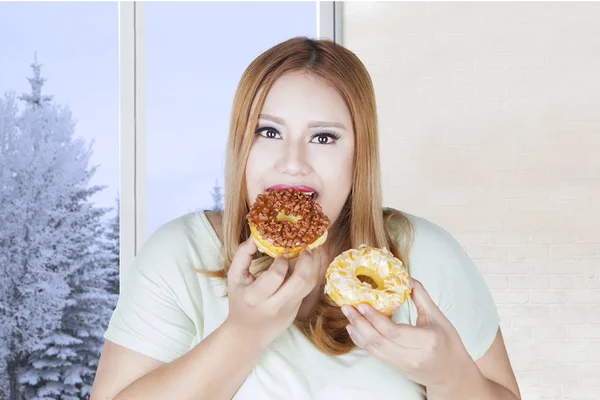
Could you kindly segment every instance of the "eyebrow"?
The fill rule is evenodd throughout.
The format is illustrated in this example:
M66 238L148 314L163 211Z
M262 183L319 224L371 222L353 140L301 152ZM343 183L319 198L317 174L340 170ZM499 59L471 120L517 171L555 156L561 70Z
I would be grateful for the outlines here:
M338 122L324 121L310 121L308 125L310 129L311 128L316 128L333 127L342 129L347 130L344 124ZM285 125L285 121L283 119L267 114L259 114L259 118L272 121L280 125Z

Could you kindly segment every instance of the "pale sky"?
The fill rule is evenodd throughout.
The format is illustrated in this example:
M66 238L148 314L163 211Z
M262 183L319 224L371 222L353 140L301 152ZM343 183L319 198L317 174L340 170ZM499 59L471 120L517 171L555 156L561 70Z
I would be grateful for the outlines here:
M148 167L148 231L152 232L163 223L184 213L212 206L211 190L216 179L222 186L225 142L228 131L230 111L235 89L242 72L254 58L271 46L294 36L316 37L316 2L311 2L147 2L147 85ZM95 140L92 165L100 165L92 183L109 186L93 199L101 206L113 206L119 183L119 79L118 6L116 2L64 3L0 2L0 94L12 89L18 93L29 92L30 65L35 51L42 66L42 76L47 79L43 93L54 95L55 100L70 107L77 122L76 135Z

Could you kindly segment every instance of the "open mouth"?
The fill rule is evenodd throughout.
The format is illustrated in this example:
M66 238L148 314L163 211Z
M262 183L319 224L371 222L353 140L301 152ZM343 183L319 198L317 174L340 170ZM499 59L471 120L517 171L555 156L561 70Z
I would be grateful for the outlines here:
M319 197L319 193L312 188L307 186L302 185L298 186L288 185L276 185L271 187L268 189L275 190L280 190L293 189L307 194L311 197L313 201L317 199Z

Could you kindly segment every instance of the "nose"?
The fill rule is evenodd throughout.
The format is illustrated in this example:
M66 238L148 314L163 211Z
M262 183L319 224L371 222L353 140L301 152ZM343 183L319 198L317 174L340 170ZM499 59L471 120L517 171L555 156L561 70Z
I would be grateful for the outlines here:
M279 156L276 166L277 172L293 176L304 176L310 173L310 166L307 157L307 149L301 144L295 141L290 140L285 143L284 150Z

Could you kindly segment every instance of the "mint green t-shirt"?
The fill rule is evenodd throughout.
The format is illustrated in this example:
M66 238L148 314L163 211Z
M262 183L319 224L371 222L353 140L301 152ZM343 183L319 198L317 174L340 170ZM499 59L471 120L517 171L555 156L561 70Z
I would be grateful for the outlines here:
M177 218L159 228L148 240L132 264L123 268L122 291L104 338L167 364L186 353L223 323L228 313L228 299L222 297L226 282L199 274L193 268L217 270L221 268L219 240L203 211ZM374 358L361 348L342 356L330 356L319 352L293 324L263 354L234 397L238 400L275 399L298 400L327 399L362 400L366 398L416 400L426 399L424 388L411 381L395 368ZM415 238L409 258L410 274L422 283L434 301L456 328L472 358L476 360L484 354L493 342L499 327L499 316L491 294L479 271L457 241L446 231L426 219L404 213L413 225ZM418 314L411 298L392 317L395 322L415 324Z

